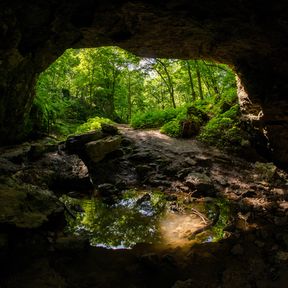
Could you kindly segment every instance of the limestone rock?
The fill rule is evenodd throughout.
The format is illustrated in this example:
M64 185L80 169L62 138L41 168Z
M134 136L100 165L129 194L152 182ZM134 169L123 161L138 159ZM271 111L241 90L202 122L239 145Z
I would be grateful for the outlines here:
M17 173L17 177L24 182L32 184L44 188L48 188L61 194L67 192L78 190L88 190L92 188L92 184L89 176L88 169L82 160L78 156L74 154L70 155L63 153L46 153L42 158L37 161L30 163L23 169Z
M185 179L185 181L186 185L193 189L194 189L198 190L194 192L193 195L193 196L197 196L196 193L200 195L199 196L205 195L203 196L213 196L215 193L215 189L212 181L206 174L195 172L191 172L193 173L189 173Z
M111 136L116 135L118 134L118 128L116 126L109 124L105 123L101 123L101 129L104 134L113 135Z
M91 132L90 132L73 136L69 137L66 141L65 143L67 151L70 153L81 153L81 151L86 143L98 140L104 137L103 132L100 130L96 130Z
M102 160L107 154L112 152L118 149L120 145L122 137L118 135L115 136L112 136L108 137L95 141L90 142L85 145L85 151L92 162L96 163Z
M0 184L0 224L12 225L21 228L37 228L49 221L49 217L53 215L60 215L64 210L62 205L54 195L49 190L43 190L38 187L31 185L14 183L12 187L9 183L7 184Z

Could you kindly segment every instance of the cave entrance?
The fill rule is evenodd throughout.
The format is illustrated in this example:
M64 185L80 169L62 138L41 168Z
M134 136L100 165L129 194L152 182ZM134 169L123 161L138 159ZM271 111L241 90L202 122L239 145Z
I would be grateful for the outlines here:
M117 123L131 123L134 128L162 128L163 132L171 136L178 136L190 137L200 133L200 129L210 119L217 115L223 114L234 107L224 118L230 118L231 123L220 121L220 127L213 127L217 130L223 130L223 125L228 125L228 130L237 124L239 112L235 75L228 66L200 60L186 60L151 58L140 58L117 47L102 47L86 49L69 49L39 76L36 86L36 97L30 115L30 120L32 131L64 135L95 128L102 121L113 121ZM206 133L203 137L210 138L210 134Z
M170 173L165 167L176 163L181 157L171 157L165 165L159 161L159 153L154 154L157 144L161 145L162 154L176 153L168 147L175 147L183 152L192 150L190 141L186 146L169 139L176 138L198 138L202 141L222 147L243 145L243 141L239 119L240 115L236 87L235 75L228 66L201 60L188 60L153 58L140 58L117 47L101 47L86 49L69 49L45 71L40 74L36 86L36 97L30 115L33 131L47 133L60 138L102 129L103 124L117 125L120 130L129 129L127 123L137 129L153 129L151 133L131 135L125 130L124 137L130 136L138 142L151 142L151 146L123 147L96 160L87 159L87 155L81 151L77 151L87 165L95 190L92 198L81 200L73 198L73 191L61 199L69 209L77 209L67 214L68 232L89 238L91 245L112 248L131 248L138 243L175 246L191 245L191 239L196 243L216 241L225 236L223 229L229 219L229 211L225 208L218 210L218 200L191 203L191 194L179 193L173 194L178 188L170 188L170 195L163 186L170 186ZM190 154L186 161L173 168L176 174L186 167L185 176L194 164ZM226 220L215 228L199 230L221 217ZM209 181L205 185L205 193L215 193L213 186ZM202 236L196 240L188 237L197 237L193 233L198 229ZM143 158L143 153L147 154L143 159L137 160L137 148ZM196 179L203 174L189 176ZM146 184L153 181L154 188ZM78 215L71 219L74 212ZM189 183L185 189L189 192ZM199 149L198 156L202 153ZM160 133L154 129L160 129Z

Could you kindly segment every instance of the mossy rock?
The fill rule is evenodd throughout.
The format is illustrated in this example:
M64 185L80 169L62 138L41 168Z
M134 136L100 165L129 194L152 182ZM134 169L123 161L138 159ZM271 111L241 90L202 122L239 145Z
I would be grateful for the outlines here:
M7 224L15 226L19 228L38 228L48 221L48 217L53 214L63 211L63 207L56 197L48 190L43 190L38 187L32 185L13 183L6 182L6 184L0 184L0 224Z

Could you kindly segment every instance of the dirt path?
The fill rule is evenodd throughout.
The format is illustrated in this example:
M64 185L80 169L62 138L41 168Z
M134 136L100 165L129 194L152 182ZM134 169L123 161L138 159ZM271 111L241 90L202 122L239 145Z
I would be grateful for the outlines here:
M163 154L167 153L168 155L171 153L175 155L197 154L204 155L215 155L213 156L221 155L221 152L217 149L213 147L208 147L200 142L196 140L188 139L181 139L173 138L161 133L158 129L136 130L126 125L119 125L118 127L122 134L129 138L134 140L138 146L149 149L156 149L156 151Z

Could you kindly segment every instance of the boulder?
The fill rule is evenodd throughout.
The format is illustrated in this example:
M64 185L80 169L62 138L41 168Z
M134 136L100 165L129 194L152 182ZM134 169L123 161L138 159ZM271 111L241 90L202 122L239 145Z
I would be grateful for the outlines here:
M189 187L196 190L193 194L193 196L197 197L198 196L214 196L215 194L215 189L212 181L206 174L195 172L191 172L193 173L189 173L185 179L185 184Z
M40 159L32 163L28 163L27 166L17 173L17 178L24 182L31 184L36 185L42 188L48 188L61 194L77 190L77 191L81 190L82 191L92 189L93 185L92 184L89 176L88 169L82 160L75 154L71 155L64 153L47 153Z
M118 149L120 145L122 137L118 135L115 136L111 136L95 141L90 142L85 145L85 151L87 155L92 162L96 163L100 161L105 158L106 155Z
M37 160L41 158L45 153L54 152L58 151L58 144L49 144L35 143L37 144L32 144L27 156L28 156L29 160Z
M20 228L26 228L30 229L37 228L48 222L50 217L63 215L64 210L63 206L51 191L40 189L39 187L27 184L19 184L10 179L10 181L4 181L6 184L0 184L0 224L11 225Z
M68 152L71 153L77 153L75 154L81 153L86 143L98 140L104 137L103 132L100 130L96 130L94 131L78 135L68 137L68 138L65 143L65 147Z
M112 205L116 203L120 192L117 188L117 187L112 184L108 183L104 183L99 185L98 185L97 189L102 199L103 203L110 205Z
M112 135L113 136L118 134L119 132L117 127L113 125L105 123L101 123L101 129L104 134Z

